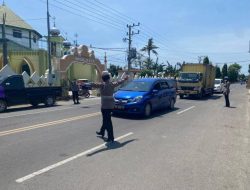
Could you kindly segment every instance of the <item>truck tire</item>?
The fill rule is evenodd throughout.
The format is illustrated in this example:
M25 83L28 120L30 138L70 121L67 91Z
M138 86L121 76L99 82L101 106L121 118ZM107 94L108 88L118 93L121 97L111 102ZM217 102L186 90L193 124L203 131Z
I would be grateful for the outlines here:
M0 100L0 112L4 112L7 108L7 104L6 101L2 100Z
M54 96L47 96L44 103L47 107L53 106L55 104L55 100Z
M150 104L148 103L147 103L144 108L144 117L148 118L148 116L149 118L152 112L152 108Z
M202 89L201 91L198 95L197 93L197 98L199 99L203 99L202 98L204 95L204 91Z
M198 95L197 93L197 98L200 99L203 97L203 93L201 91Z

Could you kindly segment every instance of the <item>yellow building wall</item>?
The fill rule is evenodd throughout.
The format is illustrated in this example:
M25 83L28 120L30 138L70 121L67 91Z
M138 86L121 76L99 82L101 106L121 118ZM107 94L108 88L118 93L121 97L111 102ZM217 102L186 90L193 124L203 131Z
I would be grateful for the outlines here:
M87 65L80 63L78 64L76 63L71 65L68 71L68 77L70 80L77 79L88 79L90 81L97 81L98 75L98 74L94 65Z
M38 50L40 51L34 51L12 52L8 52L8 56L10 64L10 66L17 74L21 74L21 69L22 65L24 62L24 60L26 60L25 62L30 66L31 74L36 71L39 76L44 75L46 71L48 68L47 59L47 55L46 51L42 50ZM1 61L0 68L0 70L3 66L2 63ZM2 57L2 53L0 53L1 58Z

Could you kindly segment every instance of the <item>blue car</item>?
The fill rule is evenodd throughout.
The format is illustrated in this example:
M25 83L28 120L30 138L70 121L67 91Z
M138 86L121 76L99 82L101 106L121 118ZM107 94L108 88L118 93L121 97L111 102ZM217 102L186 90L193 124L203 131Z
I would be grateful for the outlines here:
M123 87L118 90L114 95L115 103L114 113L121 113L138 114L146 116L144 117L149 117L153 111L158 109L165 108L174 109L174 105L176 101L176 87L171 79L151 78L146 78L142 79L136 79L130 82Z

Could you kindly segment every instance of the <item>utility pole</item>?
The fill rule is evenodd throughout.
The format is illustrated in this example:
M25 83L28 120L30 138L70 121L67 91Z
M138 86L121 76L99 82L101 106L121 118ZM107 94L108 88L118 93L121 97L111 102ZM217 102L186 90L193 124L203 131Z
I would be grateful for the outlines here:
M48 49L48 63L49 67L48 82L49 86L53 85L52 84L52 71L51 56L51 47L50 40L51 42L50 37L50 19L49 8L49 4L48 0L47 1L47 21L48 37L48 43L47 41Z
M127 27L129 31L127 33L128 38L125 38L122 40L127 41L128 41L128 54L127 58L128 62L128 72L130 72L131 66L131 59L132 59L131 55L131 51L132 37L134 35L139 34L140 31L139 30L136 32L132 31L132 28L135 27L139 26L140 24L139 22L137 25L133 23L133 25L127 25Z
M106 51L105 53L104 60L105 70L107 70L107 60Z
M77 47L78 46L77 37L78 39L78 34L76 32L74 35L75 39L74 43L75 41L75 46Z
M249 49L248 53L250 53L250 39L249 42Z
M7 47L7 43L5 29L6 14L5 12L3 15L3 19L2 32L3 46L3 64L4 66L8 64L8 60L7 55L8 57Z

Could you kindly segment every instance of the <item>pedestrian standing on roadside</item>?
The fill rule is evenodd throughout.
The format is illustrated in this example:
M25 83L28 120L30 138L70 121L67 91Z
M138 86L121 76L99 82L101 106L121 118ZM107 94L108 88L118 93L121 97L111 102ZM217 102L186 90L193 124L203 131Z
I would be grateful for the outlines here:
M224 78L223 91L223 95L224 93L226 107L230 107L229 95L230 93L230 81L229 83L228 78L226 75Z
M78 94L79 90L79 89L76 79L75 79L71 82L71 86L70 86L72 93L73 100L74 104L80 104L79 99L79 92Z
M100 131L96 131L96 134L102 136L103 138L105 134L105 130L107 130L108 136L107 142L113 142L114 140L113 127L111 118L111 114L114 107L114 100L113 96L115 87L119 86L120 85L125 82L128 78L128 76L127 76L123 79L117 82L111 82L110 79L110 75L108 71L103 71L102 74L102 78L103 82L99 83L92 83L91 86L95 88L99 88L100 89L101 101L101 108L103 123L101 128Z

